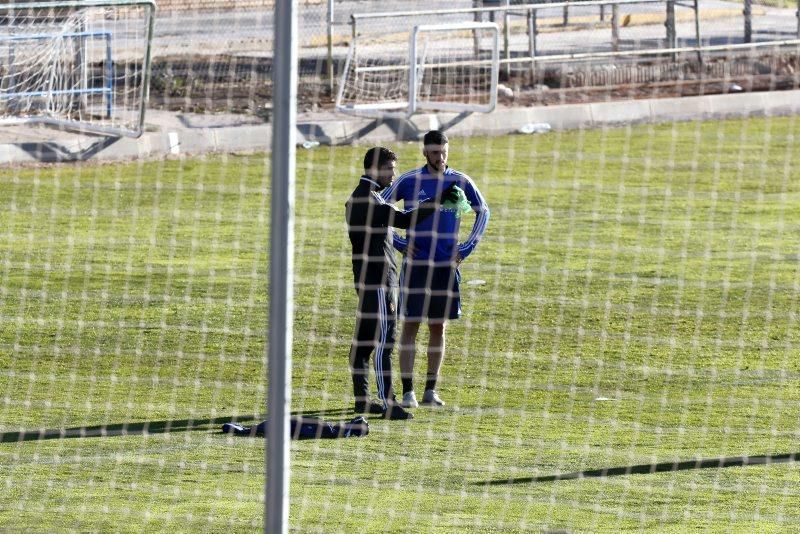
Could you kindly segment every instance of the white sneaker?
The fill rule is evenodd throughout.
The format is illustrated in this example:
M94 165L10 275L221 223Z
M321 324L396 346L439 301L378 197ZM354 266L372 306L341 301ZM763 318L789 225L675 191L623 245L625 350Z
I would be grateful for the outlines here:
M426 390L423 395L422 404L430 406L444 406L445 402L441 400L438 394L435 390Z
M403 394L401 405L404 408L417 408L419 405L414 391L410 391Z

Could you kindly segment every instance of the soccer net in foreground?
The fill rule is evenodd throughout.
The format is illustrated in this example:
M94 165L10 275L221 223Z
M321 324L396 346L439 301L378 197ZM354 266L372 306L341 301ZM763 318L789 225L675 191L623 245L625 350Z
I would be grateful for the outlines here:
M430 110L488 112L496 105L499 65L498 28L494 23L461 23L436 25L416 25L410 33L406 48L395 41L406 34L393 34L377 40L363 40L351 43L345 67L341 76L336 103L337 110L356 115L378 117L407 117L418 111Z
M483 136L462 124L461 133L449 132L449 166L469 175L492 211L483 239L460 266L462 317L447 324L445 353L436 388L446 406L413 408L413 421L391 421L366 413L371 432L362 438L292 441L289 528L309 532L570 532L797 531L800 526L798 452L800 392L800 164L798 115L552 131L539 135ZM153 161L5 166L0 181L0 527L23 531L258 532L264 511L264 440L221 433L222 424L233 420L251 427L267 418L265 368L271 154L176 156ZM297 151L292 413L340 423L356 416L348 360L357 307L344 205L363 173L364 144ZM425 165L420 142L384 142L398 154L399 174ZM419 400L425 395L428 332L420 327L413 376ZM394 389L402 396L398 346L392 354ZM464 242L477 218L467 211L459 218ZM188 26L210 14L176 15L176 25ZM242 78L231 70L220 83L241 90ZM371 356L369 390L378 393ZM627 102L604 103L624 114ZM188 95L187 105L203 103L203 96Z
M0 5L2 28L0 35L0 124L31 123L36 122L88 131L118 135L138 136L142 133L148 86L149 66L155 4L148 0L103 0L86 2L47 2L6 4Z

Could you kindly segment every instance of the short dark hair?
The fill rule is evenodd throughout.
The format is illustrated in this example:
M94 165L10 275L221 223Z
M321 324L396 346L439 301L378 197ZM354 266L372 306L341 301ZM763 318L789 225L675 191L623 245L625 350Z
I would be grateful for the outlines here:
M448 144L448 139L445 133L439 130L431 130L424 135L423 142L423 146L432 145L441 145Z
M392 161L397 161L397 155L390 149L383 147L372 147L366 153L364 159L364 169L368 170L372 168L379 168Z

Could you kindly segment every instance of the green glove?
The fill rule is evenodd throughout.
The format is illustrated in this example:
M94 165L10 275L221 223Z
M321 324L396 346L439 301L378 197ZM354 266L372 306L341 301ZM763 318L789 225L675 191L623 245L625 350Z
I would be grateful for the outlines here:
M472 211L472 208L463 190L457 186L453 185L445 191L442 197L442 207L448 211L454 211L456 218L460 218L465 213Z

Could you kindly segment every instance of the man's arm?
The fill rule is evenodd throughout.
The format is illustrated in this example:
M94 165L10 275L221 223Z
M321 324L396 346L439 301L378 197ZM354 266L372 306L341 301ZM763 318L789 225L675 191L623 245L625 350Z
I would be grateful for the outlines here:
M410 228L431 215L437 211L439 206L439 199L430 199L420 203L416 209L405 211L399 209L392 205L387 203L380 195L374 194L375 204L373 208L373 221L379 225L383 226L406 229Z
M469 256L475 248L485 232L490 215L490 211L488 205L480 192L469 177L465 175L464 191L467 198L476 214L476 219L470 234L464 242L458 245L458 254L461 260Z

